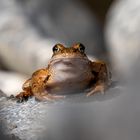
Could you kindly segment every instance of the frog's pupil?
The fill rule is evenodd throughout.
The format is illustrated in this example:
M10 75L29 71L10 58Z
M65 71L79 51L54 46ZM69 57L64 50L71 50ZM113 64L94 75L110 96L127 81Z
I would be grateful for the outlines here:
M56 52L60 49L56 46L53 47L53 52Z
M82 52L86 51L85 50L85 46L82 44L79 45L79 50Z

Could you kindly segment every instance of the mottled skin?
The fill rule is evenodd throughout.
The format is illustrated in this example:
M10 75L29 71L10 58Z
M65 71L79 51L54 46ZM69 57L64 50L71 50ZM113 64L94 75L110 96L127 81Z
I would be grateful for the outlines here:
M28 97L35 96L35 98L42 101L43 100L52 100L62 98L64 98L66 94L76 93L86 91L89 89L89 92L85 94L88 96L95 94L97 92L105 93L104 92L110 83L110 73L108 70L106 63L102 61L97 61L93 62L88 59L84 51L85 51L85 47L80 43L78 43L69 48L64 47L62 44L56 44L53 48L53 55L47 67L47 68L37 70L32 74L31 78L26 81L23 85L22 90L23 88L23 92L22 92L15 97L20 101L22 101L28 99Z

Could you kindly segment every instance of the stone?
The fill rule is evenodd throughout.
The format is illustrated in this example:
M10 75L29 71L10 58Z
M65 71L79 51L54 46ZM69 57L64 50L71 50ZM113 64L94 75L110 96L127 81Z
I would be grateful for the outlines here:
M114 69L118 75L118 77L127 77L131 76L134 73L136 66L137 68L140 63L139 64L140 54L140 38L139 40L140 32L140 27L139 29L140 21L140 1L136 0L119 0L115 2L114 3L111 7L108 13L107 18L105 30L106 31L105 34L107 46L109 47L109 50L111 57L112 64Z
M66 99L58 100L51 102L39 102L32 98L25 102L17 103L16 100L3 97L0 101L0 129L3 135L17 139L22 140L26 139L27 140L43 140L47 139L60 140L66 140L66 138L69 140L75 140L79 139L84 140L86 139L91 140L95 139L99 133L96 128L101 120L96 118L101 112L100 111L103 106L104 112L108 110L108 107L112 107L113 102L111 101L115 98L116 100L120 92L120 88L114 87L116 88L111 88L107 91L105 95L97 94L88 98L84 93L77 94L73 95L67 95ZM108 106L105 105L108 104Z

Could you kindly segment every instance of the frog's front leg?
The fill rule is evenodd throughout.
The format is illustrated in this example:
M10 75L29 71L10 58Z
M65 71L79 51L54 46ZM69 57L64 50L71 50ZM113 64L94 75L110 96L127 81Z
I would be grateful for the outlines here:
M31 90L30 83L31 85L31 79L27 79L29 80L26 80L22 87L23 91L21 92L17 95L16 94L16 98L18 102L22 102L28 100L29 97L33 96L33 94Z
M48 73L47 69L40 69L33 73L32 77L25 82L22 87L23 91L19 93L16 97L16 98L18 102L22 102L28 100L29 97L35 96L36 99L41 101L42 100L52 100L60 98L62 98L62 96L52 95L47 92L46 88L46 84L49 76Z
M48 100L51 101L57 99L64 98L64 96L56 95L49 94L49 92L47 90L47 82L50 76L48 73L48 70L46 69L41 69L37 71L32 75L32 77L31 88L32 92L36 99L40 101L44 101Z
M95 84L92 84L91 90L88 94L87 92L87 96L89 96L95 94L97 92L101 92L103 95L106 89L107 89L110 84L111 79L111 75L110 71L109 71L107 66L105 62L101 61L95 61L97 62L92 62L92 72L95 78L94 83Z

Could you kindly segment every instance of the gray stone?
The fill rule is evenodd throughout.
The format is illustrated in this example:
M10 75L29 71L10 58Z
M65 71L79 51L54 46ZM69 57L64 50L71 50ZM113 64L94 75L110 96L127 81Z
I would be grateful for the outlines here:
M110 54L112 57L112 64L115 71L118 72L118 76L122 77L124 76L128 77L129 76L134 72L134 68L136 68L140 63L139 64L140 54L140 38L139 40L140 34L140 27L139 29L140 21L140 1L136 0L119 0L115 2L114 3L109 11L107 16L106 31L105 35L107 44L109 47Z
M12 136L19 139L24 140L24 139L29 140L43 140L47 139L56 140L66 140L66 138L69 140L75 140L79 139L84 140L86 139L91 140L97 138L100 133L97 129L100 119L97 119L97 117L100 113L101 105L107 112L109 105L113 104L113 100L115 97L117 98L121 90L116 86L115 88L111 88L107 91L105 95L97 94L88 98L86 97L85 93L78 94L72 95L68 95L65 99L52 102L39 102L32 98L27 101L28 102L18 103L13 99L7 99L6 97L0 100L0 127L4 135Z

